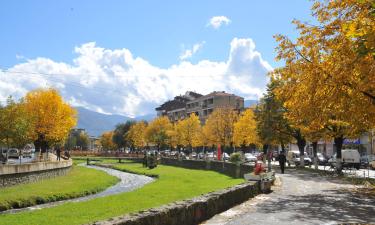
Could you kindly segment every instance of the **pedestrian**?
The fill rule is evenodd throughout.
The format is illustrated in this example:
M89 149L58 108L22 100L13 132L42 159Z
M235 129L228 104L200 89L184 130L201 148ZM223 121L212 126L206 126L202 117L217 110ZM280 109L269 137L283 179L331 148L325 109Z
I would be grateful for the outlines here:
M285 152L283 151L281 151L279 157L279 163L282 175L283 174L284 174L286 159Z
M61 154L61 150L59 145L56 149L57 162L58 161L60 161Z

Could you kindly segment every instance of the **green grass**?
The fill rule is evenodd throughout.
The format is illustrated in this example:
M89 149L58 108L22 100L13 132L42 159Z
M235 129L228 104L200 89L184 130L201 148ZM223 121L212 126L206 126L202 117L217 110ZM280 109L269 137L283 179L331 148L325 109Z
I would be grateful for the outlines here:
M113 166L119 169L145 174L154 175L160 177L153 182L137 190L130 192L91 200L86 202L72 203L67 203L56 207L39 210L37 211L14 214L0 215L0 224L81 224L109 218L158 206L179 200L188 199L206 193L238 184L243 182L243 179L234 179L216 172L200 170L193 170L167 166L159 165L156 169L150 170L142 167L142 165L137 163L113 163ZM105 159L105 163L111 162Z
M118 182L118 178L109 175L102 171L77 166L73 166L73 168L69 171L67 175L39 181L34 183L22 184L10 187L0 189L0 211L1 211L13 208L20 208L38 204L83 196L104 190L108 187L113 185Z

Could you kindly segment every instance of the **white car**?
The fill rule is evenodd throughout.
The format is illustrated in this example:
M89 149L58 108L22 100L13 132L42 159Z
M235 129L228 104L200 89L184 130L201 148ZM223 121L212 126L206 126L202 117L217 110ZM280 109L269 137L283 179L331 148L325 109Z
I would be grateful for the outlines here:
M297 167L300 163L300 152L298 151L288 151L286 158L288 165L295 164ZM304 165L311 165L312 161L307 155L304 155Z
M257 161L257 157L250 153L245 153L244 156L246 162L256 162Z
M342 167L353 167L357 169L360 169L360 155L357 149L343 149L341 153L342 153ZM329 158L329 163L332 167L336 167L336 154L334 154L330 160Z

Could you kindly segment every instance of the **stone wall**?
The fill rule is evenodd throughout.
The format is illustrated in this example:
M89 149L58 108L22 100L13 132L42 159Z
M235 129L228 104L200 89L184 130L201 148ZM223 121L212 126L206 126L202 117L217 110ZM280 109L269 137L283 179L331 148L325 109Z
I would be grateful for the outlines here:
M203 169L212 170L233 177L237 178L242 177L245 173L249 173L253 171L253 166L247 165L241 164L243 165L237 165L233 163L228 162L216 161L192 160L180 160L169 158L161 158L160 163L163 165L167 165L180 167L192 169Z
M45 162L29 163L14 165L0 165L0 188L19 184L23 183L34 182L39 180L46 179L59 176L66 175L70 169L72 165L72 160L66 160L58 162Z
M95 222L96 225L106 225L110 224L123 225L182 225L180 224L189 225L199 224L215 215L224 211L253 197L259 193L259 182L245 182L247 183L240 184L233 187L210 193L188 200L176 202L167 205L141 212L111 219L105 221Z

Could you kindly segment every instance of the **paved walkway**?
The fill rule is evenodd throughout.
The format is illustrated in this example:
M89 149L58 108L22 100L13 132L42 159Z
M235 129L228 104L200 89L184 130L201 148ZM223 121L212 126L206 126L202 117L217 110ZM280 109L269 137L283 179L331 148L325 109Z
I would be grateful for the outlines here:
M227 211L217 215L204 223L207 225L226 224L230 225L235 224L275 224L279 225L324 224L355 223L375 223L375 196L370 197L364 194L360 187L348 184L340 180L322 177L316 174L289 169L286 174L279 174L272 192L268 195L262 194Z

